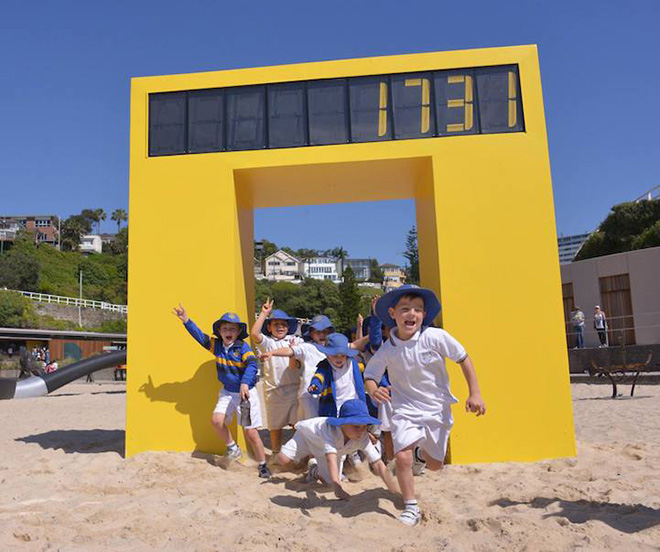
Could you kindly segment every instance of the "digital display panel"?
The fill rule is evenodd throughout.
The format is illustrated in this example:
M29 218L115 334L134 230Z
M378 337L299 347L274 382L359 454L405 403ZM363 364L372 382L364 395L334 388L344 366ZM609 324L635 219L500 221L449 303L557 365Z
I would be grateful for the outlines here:
M212 152L267 149L438 137L458 135L524 132L524 121L518 69L516 65L347 78L150 94L149 99L149 156Z

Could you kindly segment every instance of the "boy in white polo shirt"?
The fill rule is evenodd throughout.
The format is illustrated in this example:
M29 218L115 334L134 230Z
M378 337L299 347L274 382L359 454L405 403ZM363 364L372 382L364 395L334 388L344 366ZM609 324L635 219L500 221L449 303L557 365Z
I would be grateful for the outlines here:
M342 404L338 417L318 417L298 422L295 435L283 447L278 458L279 465L283 467L291 466L308 456L313 456L318 463L312 465L307 478L313 480L317 479L332 486L336 496L347 501L351 496L341 487L339 460L342 456L362 450L370 464L383 480L390 491L397 494L398 489L394 480L382 461L379 453L372 443L367 433L367 425L380 424L379 420L370 416L365 403L359 399L351 399Z
M411 285L404 285L384 295L376 304L376 315L392 330L388 339L369 361L365 374L365 387L370 396L378 402L391 400L394 412L391 420L396 462L396 474L401 487L405 508L398 520L408 525L416 525L422 517L415 497L412 467L415 455L432 471L441 469L445 458L448 438L453 422L450 406L458 401L451 393L445 363L447 357L460 364L469 389L466 410L482 415L486 410L480 391L474 367L462 345L443 329L429 327L440 310L440 304L433 291ZM378 383L387 367L391 387L391 395L386 387L379 387Z

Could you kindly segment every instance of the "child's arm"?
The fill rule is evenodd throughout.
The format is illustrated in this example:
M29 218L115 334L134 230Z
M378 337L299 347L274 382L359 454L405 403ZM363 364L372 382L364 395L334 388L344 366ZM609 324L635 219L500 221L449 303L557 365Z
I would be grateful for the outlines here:
M371 316L369 320L369 344L373 353L378 350L382 343L382 323L376 315L376 306L379 296L375 296L372 300L371 309Z
M241 352L241 360L246 363L246 366L241 381L240 389L241 399L245 400L249 399L250 389L256 385L258 376L258 367L256 355L250 347L244 342Z
M342 488L340 480L337 457L337 453L327 453L326 457L330 478L330 482L333 488L334 493L336 497L342 500L349 500L351 496Z
M479 416L485 414L486 410L485 404L482 398L477 378L476 371L469 357L466 357L463 361L459 362L464 376L468 385L469 391L469 396L466 402L466 411L471 412L475 412Z
M252 327L250 332L250 336L254 344L260 344L262 340L262 332L263 324L266 319L272 311L273 305L273 301L268 297L262 308L259 315L255 321Z
M355 337L356 341L357 341L363 338L363 324L364 320L361 314L358 313L357 319L356 322L356 332Z
M369 395L373 399L379 404L384 401L388 402L390 398L389 392L387 387L378 387L380 382L386 369L387 364L383 351L379 351L371 358L364 372L365 386L365 390Z
M184 307L180 303L178 307L174 307L173 312L184 324L184 326L193 338L206 349L210 351L212 344L211 339L207 334L203 333L189 317Z
M310 381L310 385L308 387L308 392L313 395L320 395L326 386L326 374L325 374L322 366L317 366L317 370L316 372Z
M264 352L259 354L259 359L264 362L268 360L273 356L282 357L294 357L294 352L291 347L285 347L277 349L270 351Z
M375 462L370 464L375 470L381 478L390 492L396 494L400 494L401 492L396 480L388 469L383 461L380 459Z
M365 351L366 347L369 342L369 336L363 336L365 337L358 338L354 341L350 343L349 347L360 351Z

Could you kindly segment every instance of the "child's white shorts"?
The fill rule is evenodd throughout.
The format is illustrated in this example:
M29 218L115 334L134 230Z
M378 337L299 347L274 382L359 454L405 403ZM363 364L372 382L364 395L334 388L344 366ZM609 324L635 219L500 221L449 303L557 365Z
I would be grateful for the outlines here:
M453 424L450 410L448 413L433 415L420 412L413 419L412 415L404 416L397 412L393 414L391 428L395 454L411 445L419 446L436 460L444 461L446 454L449 435Z
M224 414L226 417L226 423L231 423L236 412L239 408L241 400L240 393L229 392L223 388L220 392L218 400L213 413L216 414ZM247 429L255 428L258 429L262 427L262 421L260 401L257 389L254 387L250 389L250 408L251 424L248 426L243 426ZM240 426L240 415L238 421Z
M382 401L378 406L378 417L381 422L379 427L381 432L383 431L387 432L391 432L391 423L393 412L391 402L387 401Z
M264 395L268 430L276 430L281 429L287 426L293 426L298 421L297 417L299 386L296 384L272 388L264 387Z
M319 396L315 396L306 392L300 395L298 401L298 421L314 418L319 416Z
M296 432L293 437L282 446L281 453L297 463L301 461L308 456L312 456L317 460L318 466L318 474L326 484L331 481L326 456L321 450L313 450L308 444L301 432ZM341 474L341 466L340 471Z

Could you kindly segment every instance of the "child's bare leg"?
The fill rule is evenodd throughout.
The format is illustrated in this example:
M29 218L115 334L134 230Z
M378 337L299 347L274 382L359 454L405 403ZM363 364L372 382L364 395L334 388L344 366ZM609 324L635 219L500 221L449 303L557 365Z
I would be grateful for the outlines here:
M412 445L396 453L396 474L404 501L415 499L413 474L412 470L413 460L413 451L414 445Z
M294 461L283 453L281 452L277 455L277 460L279 467L289 469L293 467L293 465Z
M256 460L260 463L265 462L265 453L263 443L259 435L258 431L254 428L245 428L245 434L254 454Z
M233 442L233 438L230 433L229 430L225 424L226 417L225 414L215 413L214 412L211 422L220 438L225 444L230 444Z
M282 442L282 429L275 430L270 430L271 446L271 450L277 453L281 450Z
M434 458L424 450L422 448L421 453L423 457L427 468L432 471L437 471L441 470L444 466L444 462L440 460Z
M393 446L392 433L388 431L388 432L382 431L383 437L385 458L386 462L388 462L394 458L394 450Z

